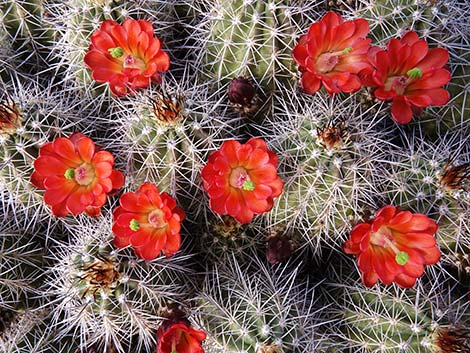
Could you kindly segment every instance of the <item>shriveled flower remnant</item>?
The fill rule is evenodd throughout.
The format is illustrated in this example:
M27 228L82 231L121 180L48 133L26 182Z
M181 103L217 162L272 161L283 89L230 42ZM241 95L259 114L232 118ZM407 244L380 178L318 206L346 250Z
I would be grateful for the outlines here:
M44 201L52 207L52 211L55 216L62 217L70 213L76 215L84 212L89 215L94 216L99 215L101 207L105 204L107 195L120 188L124 185L124 175L119 171L113 169L114 158L109 152L98 149L91 139L80 133L74 133L69 138L57 137L54 141L41 146L39 156L34 163L35 170L30 180L37 188L45 190Z
M145 20L126 19L122 25L110 20L105 20L101 25L100 29L92 35L90 49L84 59L86 65L93 71L92 78L98 82L109 82L111 90L116 96L124 96L129 90L133 91L148 87L152 80L160 84L161 80L160 73L165 72L169 69L170 61L168 54L161 50L161 41L154 37L153 25Z
M374 220L369 223L362 223L357 225L352 229L349 240L344 244L343 249L346 253L357 255L358 265L362 275L362 281L366 286L371 287L380 279L387 286L393 282L404 288L412 287L424 271L424 265L434 265L440 260L440 252L433 235L437 232L438 226L433 220L422 214L414 214L409 211L401 211L396 207L389 205L379 210Z
M276 168L278 160L277 156L267 148L266 144L262 139L252 138L245 145L233 140L225 141L219 150L211 153L207 164L202 170L203 187L209 195L211 209L219 214L233 216L239 223L247 223L251 222L255 214L260 214L269 211L273 206L273 199L281 194L283 183L277 174Z
M158 189L154 184L148 183L143 183L136 192L129 192L122 195L120 199L120 206L115 209L113 213L114 224L113 231L115 235L114 244L119 248L123 248L129 246L133 247L137 256L146 260L152 260L159 256L162 249L166 257L171 257L179 250L181 241L180 235L181 223L185 217L184 211L176 206L176 201L168 194L164 192L160 193Z
M334 12L327 12L320 21L312 24L307 34L302 36L293 50L293 57L302 73L301 84L305 93L312 94L317 92L322 84L330 95L341 92L353 92L359 90L362 84L358 75L362 70L370 69L371 65L368 61L367 55L371 40L365 38L369 31L369 26L367 21L363 19L358 19L350 21L344 21L340 15Z
M192 328L184 322L177 322L169 325L163 324L158 331L158 344L157 353L204 353L204 349L202 347L202 343L206 338L206 332Z
M393 39L388 43L386 51L373 46L369 53L369 59L373 67L373 71L365 75L364 83L369 86L375 87L374 94L377 99L388 101L392 101L391 115L394 121L401 124L409 123L412 119L414 112L419 112L427 106L440 106L446 104L449 100L450 96L449 92L441 87L450 81L450 72L442 67L448 62L449 56L448 50L441 48L429 49L426 41L420 40L415 32L408 32L400 39Z
M11 99L7 98L6 100L0 101L0 135L8 135L12 133L20 126L21 120L21 112L18 106Z

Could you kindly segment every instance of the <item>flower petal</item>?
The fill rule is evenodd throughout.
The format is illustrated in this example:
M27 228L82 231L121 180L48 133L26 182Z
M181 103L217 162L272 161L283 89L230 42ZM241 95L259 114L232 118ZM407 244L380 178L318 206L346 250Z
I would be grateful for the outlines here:
M394 97L392 104L392 117L394 121L400 124L405 124L409 123L412 119L413 116L411 108L409 104L406 100L403 95L399 95Z
M319 89L321 84L321 80L315 75L309 72L304 72L302 76L301 81L302 89L308 94L312 94L316 93Z

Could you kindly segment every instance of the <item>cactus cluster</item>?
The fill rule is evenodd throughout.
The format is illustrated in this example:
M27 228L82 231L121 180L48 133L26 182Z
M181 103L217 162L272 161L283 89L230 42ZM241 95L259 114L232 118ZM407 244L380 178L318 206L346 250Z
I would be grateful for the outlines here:
M80 348L86 349L94 345L100 347L114 347L119 351L133 349L137 351L148 348L155 342L154 331L161 321L160 311L171 303L180 301L187 295L183 276L190 271L186 267L184 257L167 261L163 259L150 263L141 262L124 252L115 251L110 241L111 231L110 219L103 218L95 221L84 219L80 220L74 225L68 225L69 238L67 243L59 242L54 246L49 256L54 263L61 262L47 270L48 280L42 285L42 292L55 297L55 303L51 303L52 324L62 336L71 333L77 334L81 337Z
M234 257L230 257L226 262L211 269L207 275L200 293L196 298L196 317L210 333L209 340L216 350L229 353L247 352L251 353L262 352L317 352L327 346L327 341L323 335L320 317L322 310L318 305L314 286L306 288L296 283L297 270L282 266L274 271L256 258L244 265L240 265Z
M470 353L470 309L468 303L470 264L470 87L470 10L466 1L400 0L15 0L0 0L0 311L0 352L14 353Z
M458 291L456 282L448 278L440 278L440 283L433 278L430 282L429 277L424 281L418 283L413 289L405 291L398 288L378 288L365 290L359 286L355 286L353 280L349 278L348 285L332 283L329 290L333 297L334 304L330 309L339 316L339 347L348 347L348 352L409 352L413 353L428 352L437 352L441 353L465 351L470 347L470 340L465 337L468 324L468 303L464 295Z
M48 217L43 205L41 192L35 189L29 180L34 169L33 162L38 156L40 146L53 138L67 135L77 130L89 131L81 121L85 120L81 116L85 110L78 99L71 94L65 94L60 88L36 79L21 80L21 77L15 75L13 81L7 82L1 82L0 113L0 154L1 158L0 183L0 192L2 204L5 210L9 209L15 213L27 213L30 224L33 219Z

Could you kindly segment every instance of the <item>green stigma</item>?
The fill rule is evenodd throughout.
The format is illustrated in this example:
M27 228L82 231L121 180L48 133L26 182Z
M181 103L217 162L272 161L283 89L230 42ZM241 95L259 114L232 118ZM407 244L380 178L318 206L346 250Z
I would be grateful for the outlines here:
M396 255L395 259L398 264L402 266L407 264L409 260L409 254L406 252L400 252Z
M67 169L65 173L64 172L64 177L67 179L72 179L75 175L75 170L73 169Z
M342 54L349 54L353 49L352 47L349 47L345 48L342 52Z
M116 48L112 48L108 49L108 51L111 55L113 58L117 58L121 57L124 53L122 48L120 47L114 47Z
M174 350L170 353L179 353L175 350Z
M140 225L138 221L136 219L132 219L130 222L129 226L131 230L136 231L138 231L140 229Z
M411 78L421 78L423 74L421 69L420 69L416 67L412 69L411 68L408 72L407 70L407 76Z
M245 181L242 186L243 190L252 191L255 189L255 186L253 182L251 181Z

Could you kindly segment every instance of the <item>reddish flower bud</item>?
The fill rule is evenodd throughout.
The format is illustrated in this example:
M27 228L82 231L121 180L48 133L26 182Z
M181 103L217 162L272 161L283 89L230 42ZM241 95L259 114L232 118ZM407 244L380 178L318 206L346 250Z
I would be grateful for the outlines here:
M274 265L288 260L294 251L294 246L292 241L289 236L281 234L274 234L268 238L267 245L267 251L266 253L268 262Z
M243 77L237 77L232 80L229 86L228 91L228 96L229 100L240 112L247 113L251 113L256 111L258 107L257 106L256 89L249 80Z

